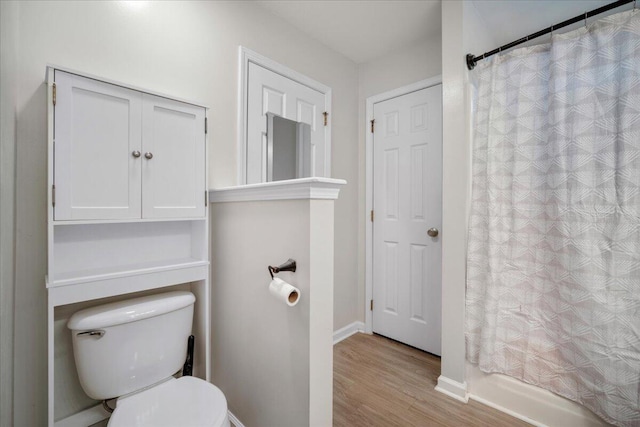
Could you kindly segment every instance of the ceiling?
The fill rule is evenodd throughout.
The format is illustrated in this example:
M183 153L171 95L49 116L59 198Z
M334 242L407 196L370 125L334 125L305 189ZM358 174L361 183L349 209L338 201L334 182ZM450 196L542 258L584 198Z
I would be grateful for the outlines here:
M403 47L428 39L441 38L441 0L405 0L269 0L257 0L257 4L290 23L308 35L357 63L364 63L385 55ZM505 44L537 31L608 3L613 0L464 0L471 2L486 25L487 30L492 32L491 36L497 44ZM610 12L633 8L632 3ZM574 24L574 28L583 24Z
M392 52L397 49L434 37L441 38L441 2L436 0L408 1L404 0L378 1L277 1L257 1L261 6L290 23L310 36L357 63L363 63Z

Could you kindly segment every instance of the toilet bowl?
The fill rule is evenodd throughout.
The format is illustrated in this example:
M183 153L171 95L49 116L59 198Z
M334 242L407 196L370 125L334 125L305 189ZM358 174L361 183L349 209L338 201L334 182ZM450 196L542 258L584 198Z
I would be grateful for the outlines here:
M177 379L173 378L149 389L118 399L116 408L112 414L108 424L109 427L220 427L230 427L227 411L227 403L224 395L216 386L200 379L192 377L182 377Z
M159 294L106 304L79 311L72 316L67 325L71 332L77 372L82 388L89 397L98 400L106 400L117 398L116 406L107 425L113 427L191 427L230 427L224 393L214 385L196 377L188 376L175 377L185 361L187 349L187 341L191 331L195 298L190 292L168 292Z

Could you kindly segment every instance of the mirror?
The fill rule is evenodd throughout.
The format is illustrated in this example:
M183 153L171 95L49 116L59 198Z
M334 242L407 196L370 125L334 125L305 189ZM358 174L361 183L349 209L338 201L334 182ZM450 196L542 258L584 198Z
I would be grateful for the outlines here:
M272 113L267 113L267 150L266 181L275 181L307 177L311 176L311 128L309 124L301 123L281 117Z

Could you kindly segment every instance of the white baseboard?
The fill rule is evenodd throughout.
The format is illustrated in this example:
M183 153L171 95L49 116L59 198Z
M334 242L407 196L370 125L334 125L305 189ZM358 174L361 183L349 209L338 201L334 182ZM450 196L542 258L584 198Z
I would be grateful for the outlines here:
M499 405L475 395L469 393L469 398L492 408L505 413L515 418L519 419L537 427L547 427L547 425L540 422L534 420L500 405Z
M333 343L334 345L347 338L359 332L365 332L365 323L358 321L356 321L338 330L333 332Z
M233 425L235 427L245 427L231 411L228 411L228 416L230 421Z
M81 411L64 419L55 422L54 427L74 427L91 425L109 418L111 414L105 410L101 404L100 404Z
M444 376L440 375L436 386L435 390L462 402L467 403L468 401L467 387L466 382L460 383Z

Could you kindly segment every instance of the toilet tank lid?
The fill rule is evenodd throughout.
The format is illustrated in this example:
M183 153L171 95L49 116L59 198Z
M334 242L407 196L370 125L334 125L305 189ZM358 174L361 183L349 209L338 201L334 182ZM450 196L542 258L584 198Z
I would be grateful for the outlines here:
M109 303L81 310L72 315L67 324L67 327L72 330L85 330L108 327L126 323L133 322L160 315L181 309L193 304L195 301L195 297L191 292L181 291L169 292Z

